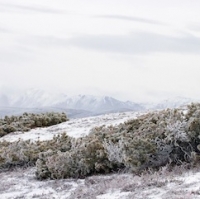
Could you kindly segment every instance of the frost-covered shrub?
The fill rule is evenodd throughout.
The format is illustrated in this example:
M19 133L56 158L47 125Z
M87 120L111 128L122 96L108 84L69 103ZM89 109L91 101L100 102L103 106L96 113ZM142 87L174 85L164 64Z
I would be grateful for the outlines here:
M187 118L185 119L189 120L191 117L200 118L200 103L193 103L189 105L188 104L187 110L188 110L185 117Z
M67 151L71 149L71 142L72 138L66 135L66 133L54 137L52 140L44 141L31 142L30 140L27 141L19 140L15 142L10 143L5 141L4 142L0 142L0 169L4 169L7 168L7 169L14 166L20 166L35 165L35 163L39 157L39 154L46 151L51 150L56 152L57 151L63 151L63 152Z
M124 123L118 126L114 131L116 132L118 127L118 132L120 132L120 140L119 135L115 134L111 134L109 138L104 140L104 146L108 154L109 161L115 161L123 164L127 167L134 171L139 170L150 167L158 167L164 165L168 163L175 164L181 164L183 161L190 162L194 160L194 155L199 153L198 147L200 143L199 137L200 129L200 121L196 116L200 116L199 112L200 108L199 104L193 104L193 115L195 115L195 119L187 116L190 114L190 110L185 116L182 111L177 109L171 110L169 109L157 112L149 113L138 118Z
M19 116L10 116L12 117L5 116L5 118L4 119L0 119L0 137L1 137L12 132L18 131L22 131L24 132L37 127L45 127L58 124L64 122L68 120L66 114L64 113L57 113L52 112L48 113L35 114L31 113L24 113L23 115Z
M114 144L110 142L111 143L104 143L105 148L107 152L109 160L113 162L113 161L119 164L123 165L127 168L129 168L133 171L141 167L145 164L148 159L148 155L155 153L156 149L156 146L147 140L143 139L137 139L139 138L134 139L130 138L123 138L123 139L119 141L120 142Z
M197 159L200 147L199 135L200 131L200 125L198 113L200 106L193 104L192 117L189 117L190 111L188 111L185 115L182 110L177 109L171 110L169 109L157 112L152 112L116 126L102 126L93 128L88 136L73 140L71 149L66 152L59 152L44 153L37 161L37 177L41 179L48 178L57 178L82 177L90 175L94 173L104 173L123 168L136 172L141 171L147 168L158 168L161 166L168 164L177 165L182 164L182 162L192 162Z
M79 138L72 141L71 150L64 152L59 151L55 152L56 151L51 151L45 152L40 154L39 158L36 163L37 170L36 175L39 179L51 178L53 179L73 177L75 178L79 177L79 178L87 176L96 173L109 173L112 169L113 171L116 164L114 164L108 160L107 155L104 149L103 144L101 140L94 136L88 136L84 138Z

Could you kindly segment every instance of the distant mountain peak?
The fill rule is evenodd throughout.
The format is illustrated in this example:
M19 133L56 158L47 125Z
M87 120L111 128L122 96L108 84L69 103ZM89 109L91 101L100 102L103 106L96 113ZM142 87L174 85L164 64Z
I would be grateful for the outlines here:
M2 106L6 106L23 108L34 108L51 107L55 107L67 109L85 110L88 111L95 113L112 112L118 111L137 110L141 109L140 105L132 103L128 103L121 101L109 96L97 96L81 94L72 96L68 96L68 95L63 93L61 94L53 94L40 89L32 88L16 95L9 95L5 96L1 95L0 98ZM5 99L7 100L2 100Z

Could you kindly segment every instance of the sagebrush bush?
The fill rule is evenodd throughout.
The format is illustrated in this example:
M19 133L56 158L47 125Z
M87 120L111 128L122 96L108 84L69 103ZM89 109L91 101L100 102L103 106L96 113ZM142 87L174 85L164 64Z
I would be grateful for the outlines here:
M37 127L47 127L53 125L60 124L58 123L66 122L68 119L65 113L59 113L51 112L49 113L34 114L32 113L23 113L23 115L19 116L10 116L12 117L5 116L5 118L4 119L0 119L0 137L1 137L12 132L19 131L20 131L24 132Z
M116 164L109 161L106 153L104 149L102 140L100 140L95 136L87 136L87 137L75 139L72 142L71 149L65 152L57 151L52 151L45 152L40 154L39 158L36 163L37 170L36 174L39 179L52 178L52 179L65 178L73 177L75 178L79 177L80 178L96 173L108 173L115 168Z
M21 140L16 141L11 143L6 141L2 142L0 142L0 170L3 169L8 169L13 167L14 166L26 166L35 165L35 163L39 157L39 154L46 151L51 150L56 151L60 151L64 152L70 150L72 138L66 135L66 133L63 133L63 134L56 136L51 140L45 141L40 141L32 142L29 140L25 141Z

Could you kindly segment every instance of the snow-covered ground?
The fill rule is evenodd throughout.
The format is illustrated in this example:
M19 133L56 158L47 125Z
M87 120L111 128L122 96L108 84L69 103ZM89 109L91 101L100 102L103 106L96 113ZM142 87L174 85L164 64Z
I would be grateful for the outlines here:
M170 172L164 166L160 171L146 174L139 176L135 176L131 174L123 173L87 177L86 179L72 179L52 180L38 181L35 177L36 168L32 167L30 168L17 168L11 171L0 173L0 199L31 199L35 198L42 199L74 199L78 198L85 199L169 199L167 198L176 199L196 199L200 198L200 173L197 169L189 170L185 168L175 168L174 171ZM64 132L71 136L76 137L87 135L92 127L103 125L115 125L136 117L143 113L133 112L108 114L100 116L77 119L73 119L67 122L47 128L40 128L23 133L22 132L18 132L10 134L1 138L0 141L4 140L13 141L20 139L43 140L51 139L55 135Z
M156 173L149 174L145 174L142 176L134 176L131 174L115 174L103 176L92 176L85 179L70 179L54 180L38 181L35 177L35 168L19 169L19 168L12 171L0 173L0 199L31 199L35 198L40 199L108 199L169 199L167 198L176 199L196 199L200 198L200 172L196 171L189 171L183 170L183 172L178 171L170 173L161 171Z
M104 125L110 126L108 125L116 125L133 118L136 118L137 116L142 114L142 112L125 112L123 113L117 113L107 114L99 116L82 118L74 119L72 119L66 122L56 125L45 128L40 128L32 129L31 131L27 132L17 132L9 134L1 138L0 137L0 141L6 140L7 141L15 141L19 139L28 140L28 139L35 140L47 140L52 139L54 135L57 135L62 133L65 132L70 136L75 137L75 138L87 135L93 127Z

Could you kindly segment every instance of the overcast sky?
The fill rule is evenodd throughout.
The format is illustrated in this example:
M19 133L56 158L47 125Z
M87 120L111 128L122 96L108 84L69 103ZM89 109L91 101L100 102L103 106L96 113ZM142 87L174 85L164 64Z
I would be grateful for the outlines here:
M140 101L161 99L177 96L183 96L193 98L200 98L200 5L199 0L101 0L0 0L0 87L7 87L24 89L34 87L49 90L59 90L71 94L109 95L122 100L128 100Z

